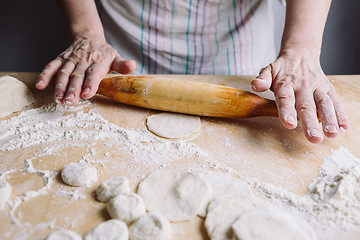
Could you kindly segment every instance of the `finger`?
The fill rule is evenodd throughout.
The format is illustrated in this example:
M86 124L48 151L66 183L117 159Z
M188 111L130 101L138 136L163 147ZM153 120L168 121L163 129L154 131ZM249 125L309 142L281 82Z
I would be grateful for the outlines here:
M295 107L295 97L294 90L291 84L285 82L283 83L279 83L274 90L275 98L276 103L278 108L280 121L281 121L285 128L293 129L296 128L297 124L297 115Z
M93 63L88 69L86 73L86 76L83 85L81 94L81 98L88 99L94 96L98 88L99 84L108 72L109 68L104 65L100 63Z
M270 65L266 67L262 69L261 69L259 74L251 83L252 89L257 92L262 92L267 90L271 87L272 81L272 76L271 69Z
M316 106L314 101L312 92L298 91L296 94L296 102L295 104L297 112L302 124L303 130L304 128L305 135L310 142L315 143L319 143L323 141L323 137L322 133L320 129L320 125L317 118Z
M54 98L55 102L59 103L63 103L65 93L68 86L69 80L69 78L75 67L75 62L73 61L66 61L62 68L58 71L55 87Z
M119 54L117 54L112 64L111 69L113 71L115 71L122 74L129 74L134 71L136 66L136 62L132 60L126 60L122 58Z
M63 65L63 61L62 59L58 57L46 65L41 73L40 73L35 85L37 89L42 90L46 88L50 82L51 80L61 67Z
M315 90L314 94L314 98L320 117L322 121L323 129L325 136L334 138L338 136L339 128L336 116L332 99L331 99L327 93L327 92L319 90Z
M69 83L66 92L64 100L65 100L65 104L69 105L73 105L77 103L80 98L80 94L82 89L83 81L84 83L85 73L86 71L89 66L89 64L85 62L82 62L78 63L73 71L70 76Z
M328 94L331 99L332 99L334 107L337 120L339 128L345 129L345 130L349 129L350 125L350 123L342 106L335 92L335 90L331 90Z

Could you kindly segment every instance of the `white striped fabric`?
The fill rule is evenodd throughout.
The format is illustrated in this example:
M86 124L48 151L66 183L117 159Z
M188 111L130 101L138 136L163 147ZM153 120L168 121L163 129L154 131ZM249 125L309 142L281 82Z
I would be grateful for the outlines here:
M257 74L259 70L275 59L275 52L273 30L273 15L270 0L101 0L102 6L101 16L108 41L120 54L124 59L134 59L137 63L136 74L193 74L228 75L252 75Z

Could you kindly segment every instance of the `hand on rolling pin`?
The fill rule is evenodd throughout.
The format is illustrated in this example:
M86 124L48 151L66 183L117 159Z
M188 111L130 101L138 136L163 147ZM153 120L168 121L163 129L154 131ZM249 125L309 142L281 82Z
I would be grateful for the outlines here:
M337 137L340 128L349 129L349 123L333 87L321 69L319 61L310 57L301 56L298 52L289 52L280 55L276 61L261 70L259 75L252 82L252 87L255 91L260 92L270 89L274 92L279 114L279 119L286 128L292 129L297 126L297 116L300 119L306 136L309 141L313 143L318 143L323 141L323 136L317 116L317 111L322 121L323 131L326 137Z
M76 104L80 98L89 99L96 93L99 83L109 71L116 71L123 74L130 74L135 68L135 62L125 60L106 42L102 25L95 4L94 0L83 0L79 1L69 0L57 1L68 22L70 33L73 40L69 48L68 48L56 58L45 66L44 70L40 74L36 83L36 88L40 90L45 89L52 79L56 75L54 99L57 102L72 105Z
M327 16L330 6L331 0L321 0L317 1L307 0L297 0L295 1L286 1L286 17L279 56L275 61L268 66L262 69L258 77L252 81L252 86L254 90L259 92L271 89L275 94L280 120L285 127L291 129L297 127L297 116L299 117L306 136L309 141L313 143L318 143L323 141L323 136L320 125L317 118L317 111L322 121L323 131L326 137L336 137L339 132L339 128L348 129L349 123L333 87L323 72L320 63L320 56L322 41L322 36Z

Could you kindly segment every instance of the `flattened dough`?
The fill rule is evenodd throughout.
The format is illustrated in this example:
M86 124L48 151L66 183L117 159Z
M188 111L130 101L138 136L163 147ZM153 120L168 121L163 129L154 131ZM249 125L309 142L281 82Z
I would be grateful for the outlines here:
M129 238L129 232L126 224L119 220L113 219L101 223L91 231L85 236L84 240L128 240Z
M78 233L68 230L61 230L54 232L47 236L46 240L82 240L82 238Z
M4 208L5 206L6 201L8 200L11 194L12 189L11 185L7 182L2 180L0 180L0 210Z
M34 102L34 98L31 91L29 89L24 83L15 78L8 76L0 77L0 87L1 91L0 98L0 114L15 112L20 110L24 107Z
M211 190L206 180L202 177L195 174L178 171L162 170L153 173L148 176L139 184L138 193L144 200L146 208L152 212L157 212L163 214L168 220L176 222L188 220L196 216L200 212L211 193Z
M129 230L130 240L167 240L171 239L171 226L169 221L163 216L159 214L155 213L147 213L141 217L130 226Z
M107 202L112 198L117 196L117 195L126 193L130 192L129 182L127 178L123 177L114 177L116 178L112 178L108 179L101 184L100 184L96 190L96 198L101 202Z
M200 131L201 127L201 121L199 116L195 116L175 113L171 113L163 112L165 113L156 114L151 116L147 118L146 125L149 131L161 137L172 139L189 137L192 134Z
M254 210L243 213L232 225L233 239L236 240L284 240L292 239L293 240L312 240L316 239L314 233L309 230L303 223L301 224L294 221L292 217L284 215L284 213L272 211L268 209L263 209L259 208Z
M243 199L245 198L251 201L255 200L255 197L249 185L245 182L228 174L217 172L206 171L199 174L200 176L204 177L211 187L212 193L201 212L198 215L205 218L208 204L213 200L220 197L224 199L226 198Z
M138 195L134 193L124 193L126 194L121 194L110 200L107 204L107 208L108 212L112 218L120 219L121 220L128 224L130 224L137 219L146 213L146 211L143 199Z
M241 199L227 198L225 199L221 198L217 198L210 202L207 213L205 221L205 227L209 237L213 240L226 240L231 239L231 227L234 221L243 213L254 208L255 207L253 203L245 198Z
M97 172L95 167L90 164L82 162L74 162L72 163L67 164L62 168L61 172L61 176L63 181L67 184L71 186L88 186L92 183L97 181Z

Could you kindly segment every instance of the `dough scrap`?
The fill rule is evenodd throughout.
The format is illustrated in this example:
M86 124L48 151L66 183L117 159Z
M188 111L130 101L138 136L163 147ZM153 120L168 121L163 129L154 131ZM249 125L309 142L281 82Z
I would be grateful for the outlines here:
M143 199L138 195L134 193L126 193L116 196L117 197L111 199L107 204L107 208L108 212L112 218L119 219L123 221L128 224L130 224L140 217L146 213L146 211Z
M179 171L164 170L160 170L149 175L144 179L141 182L138 187L138 193L144 200L147 210L163 214L168 220L176 222L179 221L185 221L195 217L200 212L211 193L211 190L206 180L201 176L191 173L187 173Z
M15 112L20 110L26 106L34 102L34 98L32 93L28 87L21 81L13 77L8 76L0 77L0 88L2 91L0 95L0 114Z
M129 228L130 240L167 240L171 239L171 226L169 221L163 216L157 213L147 213L134 222Z
M128 240L129 238L129 232L126 224L122 221L114 219L113 219L101 223L91 231L87 233L84 239L85 240Z
M201 121L199 116L195 116L175 113L171 113L163 112L165 113L156 114L151 116L147 118L146 125L149 131L150 131L158 136L171 139L184 138L188 137L192 134L200 131L201 127Z
M230 239L231 231L231 227L234 221L243 213L254 208L255 207L253 203L245 198L241 199L225 198L226 199L221 198L217 198L210 202L208 208L208 212L206 216L205 223L205 227L209 237L213 240L225 240Z
M95 167L90 164L82 162L74 162L72 163L67 164L62 168L61 172L61 176L63 181L67 184L71 186L88 186L92 183L97 181L97 172Z
M117 177L108 179L107 180L100 184L96 190L96 198L101 202L107 202L112 198L117 196L117 195L126 193L130 192L129 182L127 178L123 177Z
M47 236L46 240L82 240L82 238L78 233L68 230L61 230L54 232Z
M224 199L226 198L243 199L245 198L251 201L254 201L255 197L249 185L245 182L228 174L223 173L219 172L214 172L206 171L199 174L201 176L209 183L212 193L207 200L202 209L198 215L205 218L207 210L207 207L211 201L220 197Z
M274 240L272 239L281 240L286 240L290 239L295 240L304 240L302 239L312 240L316 239L314 233L309 230L303 223L301 224L297 223L292 217L287 216L282 212L277 212L267 209L258 208L244 213L233 223L231 227L233 235L233 240Z
M0 180L0 210L4 208L5 206L5 204L8 200L11 194L12 189L11 185L7 182L2 180Z

